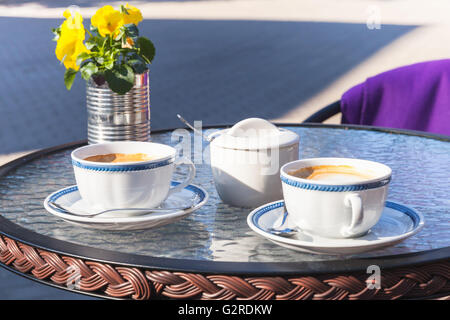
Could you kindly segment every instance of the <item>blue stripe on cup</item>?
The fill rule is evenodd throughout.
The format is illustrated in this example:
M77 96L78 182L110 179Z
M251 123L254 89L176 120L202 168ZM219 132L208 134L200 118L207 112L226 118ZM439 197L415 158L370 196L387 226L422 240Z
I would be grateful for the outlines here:
M384 186L390 182L391 177L381 180L369 183L362 184L346 185L330 185L316 184L304 182L297 181L286 177L281 175L282 182L294 187L309 190L319 191L336 192L343 192L360 191L370 189L378 188Z
M117 165L107 165L98 163L86 164L80 162L76 160L72 159L72 164L77 167L88 170L107 172L122 172L139 171L153 169L165 166L174 162L174 158L168 159L156 162L139 164Z

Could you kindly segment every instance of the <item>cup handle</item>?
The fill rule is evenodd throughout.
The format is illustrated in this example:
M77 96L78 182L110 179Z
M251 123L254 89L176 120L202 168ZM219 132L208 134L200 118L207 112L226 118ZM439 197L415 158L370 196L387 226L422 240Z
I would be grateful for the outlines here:
M344 227L342 231L342 235L348 237L354 236L358 234L355 230L358 225L359 225L363 218L363 211L362 200L359 194L353 193L346 196L344 200L344 206L351 207L352 213L352 217L350 226Z
M185 180L176 186L169 189L168 197L172 194L180 191L190 184L194 178L196 173L196 169L195 166L192 162L192 161L185 157L177 158L174 162L175 167L177 167L181 165L187 165L189 169L189 171Z

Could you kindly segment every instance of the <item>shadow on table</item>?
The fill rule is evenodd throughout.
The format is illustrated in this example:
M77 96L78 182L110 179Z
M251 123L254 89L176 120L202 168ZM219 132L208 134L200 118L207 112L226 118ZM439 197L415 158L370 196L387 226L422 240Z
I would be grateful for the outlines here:
M152 129L181 126L175 114L180 113L188 120L203 120L204 124L234 122L249 117L275 118L297 107L382 48L415 28L411 26L384 25L381 30L369 30L364 24L308 22L180 20L145 20L140 25L140 33L152 39L156 46L156 56L150 72ZM61 19L0 18L0 29L14 31L0 33L0 145L0 154L40 148L86 138L85 82L78 76L71 91L66 91L63 82L64 69L54 55L55 43L51 41L51 28L61 24Z

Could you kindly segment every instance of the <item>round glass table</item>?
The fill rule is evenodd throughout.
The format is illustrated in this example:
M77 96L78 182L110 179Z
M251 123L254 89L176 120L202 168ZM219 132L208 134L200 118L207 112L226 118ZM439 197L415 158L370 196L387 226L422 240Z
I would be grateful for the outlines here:
M282 125L300 135L300 158L321 157L346 157L367 159L387 164L394 170L387 200L402 203L422 213L425 218L425 226L419 233L394 246L355 255L321 255L298 252L281 247L259 236L248 227L246 220L251 209L232 207L223 203L216 192L209 163L209 146L198 135L186 136L186 130L167 130L152 132L151 141L177 146L185 139L189 140L197 171L194 184L201 186L209 192L209 200L203 207L177 222L153 229L130 231L105 231L84 228L70 224L48 213L43 206L43 201L50 193L75 183L70 157L71 150L86 143L79 142L38 151L0 167L0 265L12 271L44 284L92 295L111 298L151 299L367 299L421 298L448 295L450 291L450 137L434 135L419 132L371 127L315 124ZM380 270L380 287L369 286L374 266ZM181 180L184 172L182 167L175 172L174 180ZM203 128L206 134L226 126Z

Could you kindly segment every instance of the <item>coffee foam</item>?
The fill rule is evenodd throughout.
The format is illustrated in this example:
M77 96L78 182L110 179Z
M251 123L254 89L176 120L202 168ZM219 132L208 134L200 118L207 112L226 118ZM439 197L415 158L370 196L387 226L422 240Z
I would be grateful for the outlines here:
M319 165L299 169L288 172L289 174L299 178L310 180L321 181L327 181L335 183L347 183L358 182L374 178L374 176L367 172L363 172L352 166L346 165Z
M85 158L84 160L93 162L112 163L129 162L133 162L148 161L153 159L153 158L146 154L142 153L128 154L116 153L110 153L112 154L108 154L96 155Z

